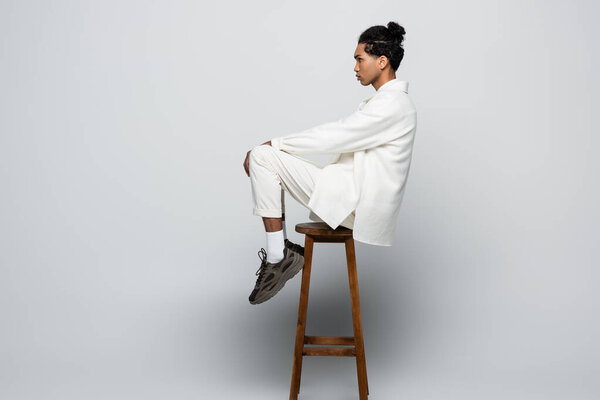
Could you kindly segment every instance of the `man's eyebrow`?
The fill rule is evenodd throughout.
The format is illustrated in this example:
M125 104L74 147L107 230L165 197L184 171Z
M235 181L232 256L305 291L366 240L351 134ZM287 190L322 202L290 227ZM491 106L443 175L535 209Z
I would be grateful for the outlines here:
M360 53L359 55L355 55L354 57L356 60L356 58L361 56Z

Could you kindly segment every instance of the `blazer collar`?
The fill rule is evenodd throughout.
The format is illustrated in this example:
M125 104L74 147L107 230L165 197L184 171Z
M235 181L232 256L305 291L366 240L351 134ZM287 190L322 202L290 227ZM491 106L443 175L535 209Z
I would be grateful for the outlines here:
M394 78L385 83L381 86L379 88L374 95L371 96L363 100L363 102L367 102L378 93L382 90L386 91L387 90L399 90L408 93L408 81L399 80L396 78Z

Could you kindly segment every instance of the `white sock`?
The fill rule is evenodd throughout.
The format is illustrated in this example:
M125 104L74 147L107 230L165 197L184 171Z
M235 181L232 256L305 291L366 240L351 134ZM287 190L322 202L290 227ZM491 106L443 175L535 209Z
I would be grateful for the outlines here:
M276 263L282 260L284 256L283 252L284 248L284 229L274 232L266 232L267 238L267 262L272 263Z
M284 239L284 242L286 238L287 239L286 229L285 220L282 220L282 227Z

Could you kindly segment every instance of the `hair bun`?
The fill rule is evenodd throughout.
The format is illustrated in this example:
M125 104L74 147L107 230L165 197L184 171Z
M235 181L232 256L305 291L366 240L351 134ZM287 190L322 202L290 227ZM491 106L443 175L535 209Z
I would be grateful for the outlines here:
M404 37L405 33L406 33L404 28L400 25L394 21L390 21L387 25L388 30L392 37L394 39L399 42L400 46L402 44Z

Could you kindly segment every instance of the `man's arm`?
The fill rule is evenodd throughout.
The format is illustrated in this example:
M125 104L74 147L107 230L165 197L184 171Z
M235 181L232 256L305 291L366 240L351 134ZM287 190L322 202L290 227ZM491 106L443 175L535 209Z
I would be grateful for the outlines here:
M271 139L271 146L276 149L295 154L330 154L352 152L368 149L387 143L409 132L414 126L413 109L403 113L394 102L393 98L382 96L372 98L363 108L340 120L323 124L294 134Z

